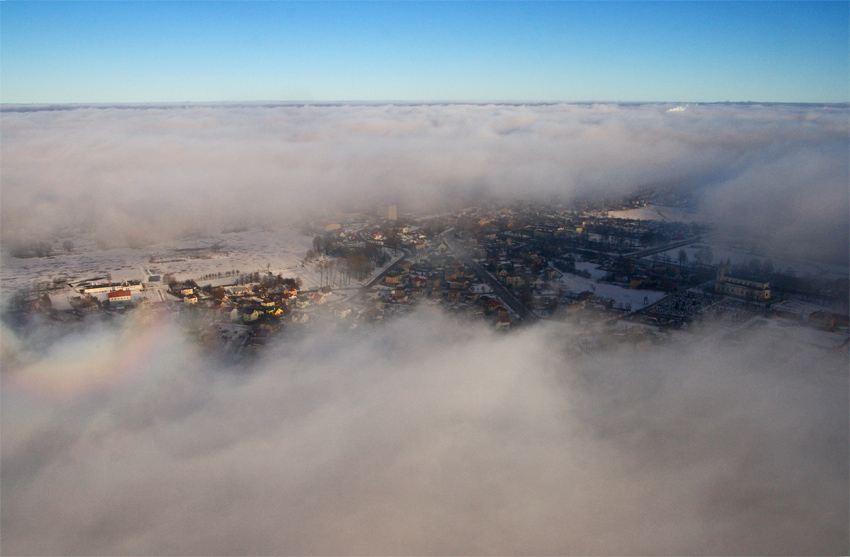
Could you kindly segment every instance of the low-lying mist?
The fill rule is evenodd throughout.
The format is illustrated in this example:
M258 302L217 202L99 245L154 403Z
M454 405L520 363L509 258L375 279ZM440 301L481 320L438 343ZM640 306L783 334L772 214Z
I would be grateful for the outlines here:
M745 334L733 343L709 329L645 351L626 348L579 356L568 347L575 330L563 325L536 326L501 336L486 327L423 310L381 325L343 332L317 328L299 339L281 338L250 365L221 364L201 351L171 323L137 323L70 334L38 346L6 329L2 336L2 549L4 554L717 554L848 554L848 385L846 352L835 354L760 332Z
M327 208L373 210L377 201L396 201L402 210L442 210L452 203L478 202L486 194L508 198L615 196L654 186L674 187L694 198L705 216L730 233L772 243L773 250L846 262L850 251L849 134L847 105L692 105L670 113L670 105L474 105L222 105L111 107L34 107L6 105L0 117L2 183L0 236L5 246L49 239L67 229L90 229L107 243L142 245L193 230L216 232L235 223L271 224Z

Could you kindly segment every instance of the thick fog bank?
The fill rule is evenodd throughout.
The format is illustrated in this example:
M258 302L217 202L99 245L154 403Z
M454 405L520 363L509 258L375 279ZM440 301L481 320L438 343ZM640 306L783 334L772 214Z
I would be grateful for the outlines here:
M670 105L358 105L248 106L214 105L79 108L21 111L7 106L0 115L2 190L2 239L5 245L42 239L65 227L90 227L109 242L145 243L193 229L217 231L233 222L271 223L327 207L372 209L376 200L393 200L402 210L440 208L452 199L465 200L484 193L521 198L552 195L621 194L646 186L672 186L694 194L701 209L733 233L771 241L784 251L847 260L850 199L848 192L848 107L844 105L689 105L685 110L669 112Z
M707 335L647 351L624 349L576 357L563 350L572 332L564 327L538 327L508 335L423 312L354 334L317 330L302 339L271 346L249 369L215 364L166 323L140 323L121 329L67 336L34 353L9 330L2 331L2 550L4 554L630 554L848 554L848 385L846 353L830 353L758 332L734 344Z

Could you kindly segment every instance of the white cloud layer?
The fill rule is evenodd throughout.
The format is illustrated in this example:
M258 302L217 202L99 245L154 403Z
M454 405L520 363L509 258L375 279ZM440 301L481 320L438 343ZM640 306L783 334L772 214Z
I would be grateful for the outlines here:
M848 250L848 110L846 106L784 105L692 105L684 112L668 113L669 105L390 105L330 106L205 105L92 108L26 111L7 106L2 114L2 238L6 243L49 233L57 227L87 223L112 240L130 234L153 240L188 227L215 227L234 220L280 220L313 209L389 197L405 206L440 206L449 198L466 198L483 191L508 197L629 192L640 186L673 185L695 191L712 217L741 233L775 239L793 250L845 258Z
M6 554L848 554L848 385L846 352L829 354L792 339L756 332L734 344L715 335L641 352L615 350L577 357L563 348L573 331L540 327L504 336L436 314L420 314L350 335L323 330L270 348L248 373L209 360L168 323L91 331L33 343L4 328L0 337L2 552ZM641 186L674 185L694 190L704 209L736 236L766 236L794 252L848 258L848 108L841 107L696 105L672 114L663 105L195 106L184 107L102 108L20 111L5 106L0 118L0 210L3 245L84 224L111 239L134 235L153 240L201 225L213 230L238 220L283 221L310 210L383 197L430 207L484 192L510 197L630 192Z
M2 529L4 554L633 554L846 554L848 550L848 387L846 354L828 354L796 342L756 332L734 346L715 335L639 353L629 349L575 357L564 349L570 329L540 327L507 336L426 312L353 335L322 331L272 347L249 372L222 368L201 356L169 326L139 326L67 337L34 356L3 337Z

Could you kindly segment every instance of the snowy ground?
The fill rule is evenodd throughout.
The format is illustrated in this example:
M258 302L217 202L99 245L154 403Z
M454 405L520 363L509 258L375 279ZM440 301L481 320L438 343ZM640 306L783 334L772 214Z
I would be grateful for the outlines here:
M565 290L577 293L589 291L594 292L596 300L614 300L614 308L636 311L654 303L667 296L667 293L647 290L639 290L626 288L616 285L600 282L596 279L581 277L567 273L563 273L560 278L552 281L551 287L556 288L561 285ZM588 262L576 263L577 268L590 271L592 275L604 276L606 272L598 270L596 265Z
M825 310L824 306L796 300L787 300L775 305L774 309L779 310L797 315L802 322L807 322L811 314Z
M608 211L609 217L614 218L637 220L648 220L668 222L705 222L706 220L704 215L697 213L691 213L678 208L650 205L633 209L614 211Z
M12 258L4 249L0 261L0 286L3 298L7 299L16 290L39 281L48 281L63 276L74 282L95 278L105 279L108 273L112 281L137 280L147 281L149 276L170 274L179 280L194 279L203 284L213 281L200 281L201 277L212 273L268 271L288 277L300 277L306 289L319 287L319 274L314 265L301 263L308 249L312 249L312 238L292 229L285 228L278 230L256 230L218 235L214 237L176 241L135 249L128 248L101 250L85 238L74 238L75 248L69 253L59 250L52 257L20 259ZM231 279L221 278L215 283L228 283ZM220 246L217 251L211 249L214 244Z
M308 249L312 249L313 236L304 235L295 230L286 228L278 230L253 230L188 240L180 240L137 249L126 248L102 250L85 238L73 238L75 247L70 253L61 251L50 257L18 259L3 253L0 274L3 304L19 289L64 276L74 284L89 279L107 280L108 275L113 282L129 280L147 281L150 276L170 274L179 280L193 279L201 286L209 284L214 286L233 284L237 277L235 271L245 274L257 271L301 279L303 289L317 289L320 285L321 275L317 261L301 264ZM131 293L134 300L147 298L153 301L178 300L165 293L164 282L148 284L144 291ZM396 250L385 265L376 269L362 281L351 280L350 289L361 286L399 260L404 253ZM69 290L50 296L55 308L69 309L68 296L77 294ZM98 299L106 301L107 293L95 294ZM221 272L222 278L203 278ZM224 276L228 271L233 276Z
M577 262L575 265L576 269L589 272L592 279L596 280L604 278L608 273L598 267L595 263L589 262Z

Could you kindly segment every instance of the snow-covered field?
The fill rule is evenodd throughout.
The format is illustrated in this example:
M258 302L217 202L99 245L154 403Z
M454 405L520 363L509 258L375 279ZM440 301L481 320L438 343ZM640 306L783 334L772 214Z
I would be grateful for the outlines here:
M633 209L613 211L608 212L609 217L614 218L637 220L648 220L668 222L706 222L706 216L701 214L688 212L679 208L651 205L646 206Z
M589 272L592 279L596 280L604 278L607 274L607 272L599 268L595 263L589 262L576 262L575 265L576 269Z
M576 293L589 291L594 292L596 299L613 300L615 308L622 309L629 309L633 311L643 308L660 300L669 294L663 292L631 289L612 284L599 282L593 278L585 278L564 272L559 279L553 280L551 285L554 289L560 286L569 291ZM588 262L576 263L577 268L589 270L593 274L604 276L606 272L598 270L597 266Z
M222 234L212 237L176 241L134 249L128 248L101 250L84 238L74 238L75 248L70 252L58 251L50 257L21 259L13 258L4 249L0 263L0 285L4 299L16 290L39 281L49 281L62 276L76 283L86 279L111 277L111 281L138 280L147 281L149 276L170 274L179 280L194 279L203 284L212 281L202 281L201 277L215 273L267 271L287 277L299 277L306 289L319 287L319 274L314 265L301 263L308 249L312 249L312 238L288 227L277 230L259 230ZM222 278L215 282L226 283L230 280Z
M775 309L785 312L797 315L801 322L807 322L812 314L825 309L824 306L805 302L798 300L786 300L776 305Z

